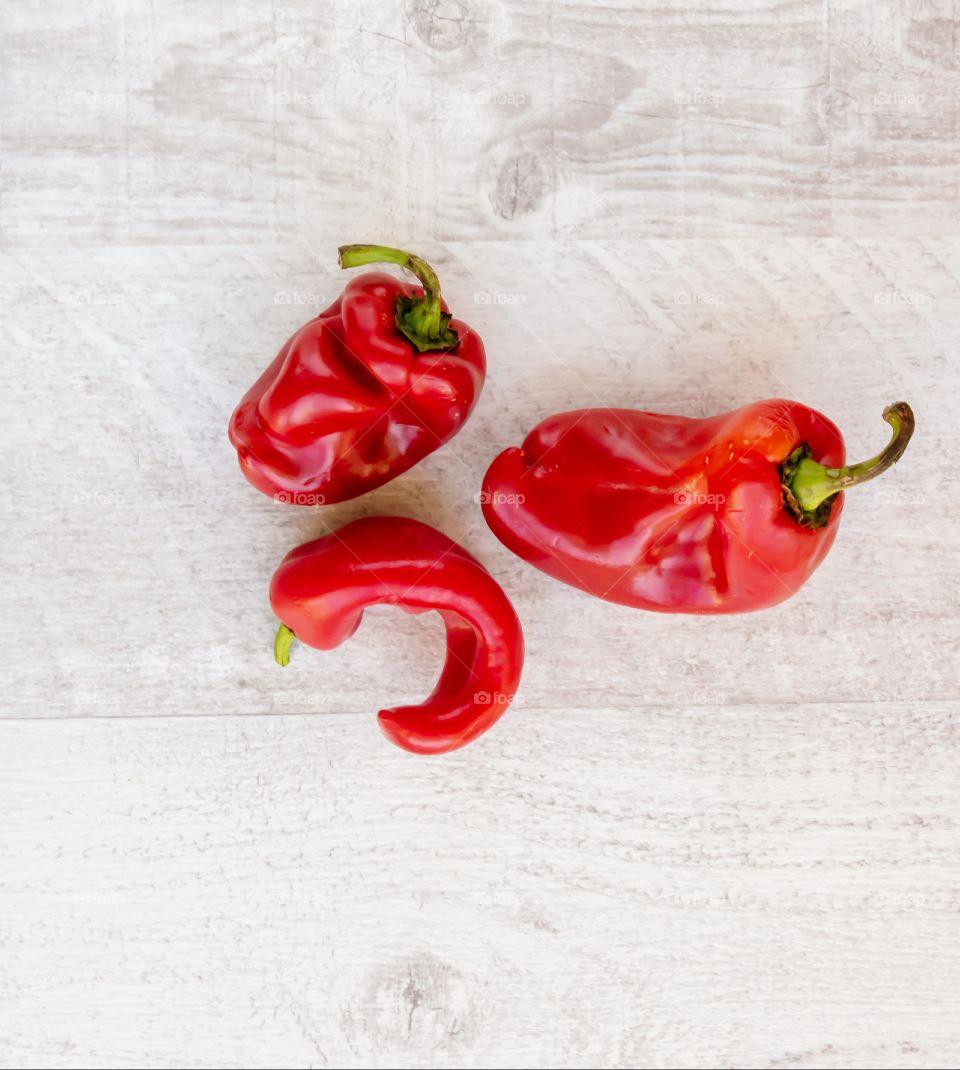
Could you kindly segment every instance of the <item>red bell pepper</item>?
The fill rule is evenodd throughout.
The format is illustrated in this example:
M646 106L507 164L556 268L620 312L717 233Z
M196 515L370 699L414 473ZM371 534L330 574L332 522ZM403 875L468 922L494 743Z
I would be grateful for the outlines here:
M427 754L443 753L467 744L492 726L510 704L519 682L523 661L523 638L519 620L508 598L486 569L462 547L434 528L414 520L397 517L367 517L289 552L273 576L270 591L271 606L282 622L275 641L275 660L286 666L293 638L321 650L333 649L356 632L366 607L378 604L395 605L412 614L437 609L446 624L447 659L433 694L422 704L382 710L377 718L388 739L406 750Z
M894 429L889 447L869 461L845 468L845 446L838 428L822 414L790 400L766 400L713 418L695 419L628 410L576 410L547 418L528 435L522 447L501 452L486 472L481 500L488 526L509 549L550 575L608 601L650 610L707 614L743 612L771 607L795 593L824 559L836 536L845 489L875 477L900 459L914 428L911 408L902 401L885 409L884 418Z
M376 262L392 262L413 271L423 286L407 285L384 273L366 273L350 280L340 298L292 336L239 404L230 421L229 437L237 452L242 472L255 487L281 501L307 505L341 502L369 491L403 473L453 436L468 418L485 381L485 353L480 337L462 321L452 319L441 293L438 278L425 260L399 250L374 245L351 245L339 249L340 267L348 268Z

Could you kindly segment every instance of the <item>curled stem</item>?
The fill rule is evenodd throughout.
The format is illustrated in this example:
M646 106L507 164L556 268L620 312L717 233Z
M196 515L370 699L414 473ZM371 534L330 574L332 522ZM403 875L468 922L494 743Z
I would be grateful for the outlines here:
M898 402L886 407L882 417L893 429L891 440L881 452L866 461L840 468L829 468L818 463L811 457L809 446L805 443L795 449L783 464L781 470L781 479L786 507L803 526L814 528L822 527L828 522L834 497L840 492L875 478L893 466L904 453L915 428L914 414L907 402Z
M450 349L458 343L457 333L449 327L451 315L442 311L440 282L431 265L420 257L402 250L380 245L359 244L341 246L338 251L340 268L350 268L376 263L393 263L412 272L419 280L423 289L423 296L399 295L396 307L396 327L419 352Z

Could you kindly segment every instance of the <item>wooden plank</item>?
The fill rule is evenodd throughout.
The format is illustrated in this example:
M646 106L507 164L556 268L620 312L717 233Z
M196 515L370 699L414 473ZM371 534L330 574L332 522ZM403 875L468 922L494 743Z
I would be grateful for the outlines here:
M955 229L960 143L954 14L947 0L907 6L888 0L861 7L801 0L736 7L721 2L634 4L414 0L388 4L295 0L276 9L246 0L228 7L179 1L154 9L136 3L120 13L106 0L84 5L17 5L4 15L4 160L0 231L8 241L58 247L66 242L185 243L309 240L312 246L388 234L397 245L409 240L693 237L775 233L935 236Z
M0 336L4 354L0 635L0 1066L960 1066L957 803L960 548L954 455L960 376L959 107L956 12L947 0L752 4L446 0L117 4L6 4L0 16ZM882 406L900 396L914 403L920 430L898 470L849 498L838 543L821 571L791 603L759 616L710 621L643 614L593 601L524 566L490 535L473 498L489 460L550 412L588 405L624 405L701 415L782 394L829 412L861 457L883 441ZM230 409L287 335L340 291L335 246L360 239L410 246L437 264L451 305L484 335L492 373L476 413L456 441L387 488L329 511L289 510L244 484L224 432ZM466 542L504 583L525 625L529 660L516 704L487 738L441 761L415 760L379 738L375 709L427 694L442 663L439 623L378 610L339 652L296 651L286 671L272 664L268 577L289 547L358 516L380 512L418 516Z
M754 241L431 245L421 249L435 260L454 308L486 338L491 377L475 414L457 439L401 479L352 503L311 511L273 503L244 483L225 435L230 410L283 340L344 284L333 251L298 247L12 250L0 264L12 317L0 324L0 333L22 368L8 383L6 426L12 445L8 521L1 534L8 567L23 578L1 592L0 654L9 684L0 717L372 711L397 698L428 694L443 658L439 626L385 610L372 612L358 635L334 654L297 650L286 671L273 664L268 579L287 549L362 514L398 512L432 522L478 553L516 601L530 649L520 695L533 707L744 704L955 699L960 696L957 628L960 513L951 465L956 423L948 399L958 392L959 246L955 240L769 240ZM601 603L549 579L510 555L487 530L475 498L489 460L551 412L591 405L632 406L704 416L765 396L793 396L826 411L846 431L851 455L869 456L887 439L881 408L901 396L916 405L920 431L902 463L884 479L850 494L840 534L828 562L794 600L760 616L704 619L651 615Z
M439 760L420 760L388 746L369 717L158 718L0 724L0 1061L9 1066L703 1066L920 1067L960 1062L957 813L960 742L953 705L843 707L514 711L477 745Z

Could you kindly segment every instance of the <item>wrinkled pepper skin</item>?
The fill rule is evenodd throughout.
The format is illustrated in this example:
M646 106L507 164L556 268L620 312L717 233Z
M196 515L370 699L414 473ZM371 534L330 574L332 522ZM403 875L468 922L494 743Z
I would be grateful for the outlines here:
M332 650L355 633L368 606L390 603L413 615L436 609L446 625L447 657L434 692L422 704L384 709L377 716L384 734L399 747L419 754L440 754L464 746L490 728L509 706L520 680L524 651L520 621L505 593L475 557L439 531L416 520L397 517L367 517L289 552L275 573L269 590L272 608L283 624L278 635L278 662L287 664L280 650L283 633L319 650Z
M467 420L483 386L486 368L484 348L479 336L461 320L448 321L458 338L452 348L420 353L398 330L395 321L398 298L422 299L424 290L380 272L367 272L348 281L342 295L329 308L295 332L236 408L229 423L229 439L236 449L241 470L253 486L280 501L310 506L341 502L370 491L406 471L451 438Z
M808 443L812 458L833 469L845 464L845 446L839 430L826 416L795 402L774 398L703 420L631 410L583 409L548 417L528 435L521 448L509 448L497 457L485 475L481 500L488 526L509 549L553 577L611 602L661 612L707 614L735 613L770 608L793 595L820 565L833 544L843 506L842 492L833 499L828 522L817 530L804 527L785 509L780 466L800 443Z

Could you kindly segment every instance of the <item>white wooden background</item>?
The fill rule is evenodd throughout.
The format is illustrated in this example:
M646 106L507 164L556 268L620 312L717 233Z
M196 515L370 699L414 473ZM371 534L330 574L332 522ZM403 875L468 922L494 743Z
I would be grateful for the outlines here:
M945 0L589 3L484 0L4 3L3 8L0 192L3 471L0 756L0 1064L7 1066L395 1066L915 1067L960 1065L959 417L960 103L956 9ZM706 414L769 395L789 395L829 412L860 457L884 443L883 404L905 397L919 416L916 440L894 473L852 494L830 559L797 598L772 612L733 619L662 618L596 602L523 566L488 533L473 498L489 459L551 411L594 403ZM296 512L254 492L240 477L225 431L232 406L287 335L342 287L335 246L351 240L407 245L436 263L451 305L486 338L491 378L471 423L450 446L383 490L338 508ZM379 706L424 696L442 663L440 626L382 610L334 654L298 649L285 672L273 665L267 580L288 548L358 515L398 511L436 524L479 554L516 602L529 650L520 697L495 730L463 752L429 761L390 748L374 723Z

